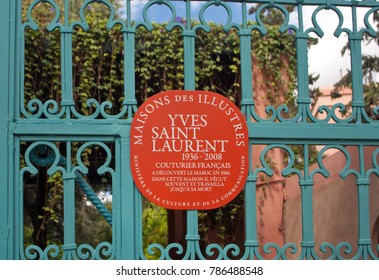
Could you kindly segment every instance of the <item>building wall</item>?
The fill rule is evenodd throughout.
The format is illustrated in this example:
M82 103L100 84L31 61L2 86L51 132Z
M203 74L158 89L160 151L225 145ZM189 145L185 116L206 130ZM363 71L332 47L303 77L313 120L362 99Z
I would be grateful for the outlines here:
M338 174L344 169L346 162L345 156L339 151L335 149L325 151L323 163L331 175L326 179L321 175L316 175L314 179L315 183L313 189L313 205L314 233L317 255L323 258L327 258L329 253L323 253L319 250L321 243L328 242L335 246L342 242L349 242L353 247L353 256L357 249L357 241L359 237L358 228L358 193L355 176L350 175L344 180ZM271 161L275 163L275 174L272 178L261 179L257 186L257 201L258 209L257 214L259 242L263 244L273 242L281 246L287 243L295 243L299 249L297 254L290 257L295 258L301 253L302 229L301 194L297 176L283 178L280 173L285 166L283 151L277 149L270 154ZM372 174L370 189L370 229L374 252L379 240L379 178ZM325 105L331 108L337 103L348 104L351 100L351 89L340 90L341 98L331 99L332 88L321 89L323 94L316 102L313 113L315 117L322 119L326 117L316 111L319 106ZM352 159L350 168L359 170L357 147L347 147ZM254 146L253 151L253 167L261 166L259 157L265 146ZM365 149L366 169L372 167L371 158L376 147L369 147ZM264 117L264 109L267 104L264 99L259 99L260 95L255 99L258 113ZM321 150L324 146L316 146L317 151ZM316 163L310 169L319 168ZM336 112L339 118L345 117Z
M282 149L272 149L267 154L266 160L270 162L275 174L271 177L263 176L261 173L257 185L257 220L258 240L260 244L266 244L272 242L282 246L284 241L282 228L283 224L283 208L284 182L285 180L281 174L281 170L285 168L286 164L284 163L285 153ZM282 72L283 82L281 92L277 92L277 96L274 100L270 100L267 96L268 89L265 81L269 79L259 67L253 67L253 78L255 109L256 113L262 118L265 119L269 117L266 111L266 106L278 106L283 104L285 100L285 93L288 89L288 80L285 67L283 67ZM267 145L254 145L252 149L252 165L254 169L261 167L260 157ZM253 65L257 65L257 61L253 58ZM283 60L285 66L287 63L285 57ZM270 258L270 255L266 255L265 258Z
M350 242L353 246L353 252L356 252L358 236L358 210L356 176L350 175L344 180L340 178L339 173L343 168L346 162L344 155L340 151L323 159L325 166L331 173L328 178L318 175L315 177L313 205L314 217L314 227L316 247L318 249L323 242L328 242L334 245L344 242ZM301 200L300 189L298 185L298 178L294 176L287 179L284 194L283 223L284 242L296 243L299 249L302 238L301 229ZM377 246L379 235L379 179L374 175L372 175L370 189L370 230L373 241L373 247ZM348 147L349 152L351 152L352 158L351 168L359 170L358 156L354 156L356 148L352 147ZM374 146L365 150L366 168L371 165L371 156L374 151ZM317 255L327 257L328 255L324 255L317 249ZM318 167L313 164L312 169Z

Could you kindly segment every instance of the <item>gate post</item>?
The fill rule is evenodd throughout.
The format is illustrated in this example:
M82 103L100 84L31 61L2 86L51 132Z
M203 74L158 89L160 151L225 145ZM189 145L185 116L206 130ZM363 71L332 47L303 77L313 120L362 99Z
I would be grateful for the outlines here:
M10 127L11 121L13 117L13 100L11 97L15 96L15 85L14 80L15 58L16 10L18 1L10 0L2 0L0 3L0 85L0 259L15 259L14 248L14 240L13 236L15 236L13 224L14 220L14 214L13 199L14 195L13 176L13 164L12 160L14 147Z
M120 132L121 139L119 159L121 167L119 176L121 177L120 192L121 196L120 200L121 232L121 236L117 236L119 242L121 242L121 252L118 253L118 257L124 260L139 260L139 250L140 242L138 242L139 224L136 219L142 219L142 217L138 217L137 212L138 208L137 193L138 191L134 184L130 166L131 166L130 149L131 145L130 138L130 125L128 124L122 132Z

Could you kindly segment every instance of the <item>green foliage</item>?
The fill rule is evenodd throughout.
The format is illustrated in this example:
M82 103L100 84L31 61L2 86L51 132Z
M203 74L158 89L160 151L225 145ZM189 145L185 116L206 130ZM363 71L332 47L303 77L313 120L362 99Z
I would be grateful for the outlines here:
M44 102L50 99L55 100L59 100L61 95L60 68L60 50L59 43L53 44L50 42L57 42L56 39L59 34L57 31L50 33L43 31L35 32L29 29L25 33L26 38L25 43L25 73L24 94L26 98L26 101L37 98Z
M254 4L249 10L249 14L252 14L256 16L260 16L262 20L263 23L267 25L275 25L280 26L283 24L284 20L284 14L278 9L274 7L274 8L269 7L262 10L260 15L257 15L258 9L264 4ZM287 5L285 7L290 14L295 8L295 6Z
M292 32L281 33L279 30L285 19L284 14L279 9L270 7L263 9L259 16L257 13L263 4L256 4L250 8L249 13L256 17L260 16L261 19L268 31L266 35L262 36L258 31L253 31L253 56L256 58L258 66L262 71L263 75L264 86L267 92L267 98L271 105L279 106L283 103L287 105L291 109L291 113L294 114L295 97L293 93L296 88L296 81L297 71L295 37ZM294 10L294 6L287 5L283 7L290 13Z
M165 24L153 24L153 31L150 32L144 29L139 29L136 36L136 96L139 103L143 102L146 98L158 92L170 89L183 89L184 85L184 60L183 39L180 30L177 28L170 32L166 31ZM216 91L232 99L238 94L240 86L238 81L239 77L238 69L239 61L239 46L236 32L225 33L220 25L211 24L211 35L200 32L196 38L196 52L195 56L196 74L195 82L198 89Z
M144 206L142 217L143 237L143 249L145 256L149 259L156 259L159 255L155 256L148 253L148 247L150 244L157 243L163 246L167 246L168 240L167 241L168 228L167 217L167 213L166 209L159 207L152 203L145 201Z
M241 234L241 229L243 228L244 206L244 192L241 192L235 199L226 205L222 207L213 210L203 211L199 211L199 231L202 237L203 242L206 244L214 243L214 242L226 245L235 242L238 234Z
M263 38L257 31L253 31L253 56L256 57L258 67L263 73L263 82L267 91L267 98L270 104L278 106L284 101L284 103L292 107L295 105L295 98L293 93L296 87L296 76L297 72L295 38L291 33L279 33L279 26L267 26L268 32Z
M34 244L33 237L32 238L34 230L32 226L25 225L24 228L24 246L25 248L29 246Z
M88 12L87 21L91 28L88 32L79 29L74 32L72 49L73 53L73 70L74 100L78 111L85 115L91 114L92 110L86 103L88 99L93 98L99 102L111 101L113 105L111 113L116 114L120 109L124 92L124 76L123 57L124 47L122 34L119 28L114 28L109 32L105 27L107 17L100 18ZM171 32L166 32L164 24L154 24L153 32L149 32L144 29L139 29L136 35L136 97L139 104L155 93L170 89L182 89L184 85L183 48L183 40L179 29L175 29ZM210 36L200 31L196 40L196 88L206 90L216 91L234 100L238 103L240 98L239 39L235 30L225 33L221 25L211 24L212 30ZM281 34L276 27L269 27L269 33L263 37L257 32L253 33L252 43L257 65L267 78L261 80L267 89L267 97L270 102L276 102L278 97L285 88L285 99L287 104L293 104L293 91L296 85L296 66L294 42L294 37L290 34ZM61 93L60 58L60 35L57 31L49 33L42 29L36 32L28 29L26 35L25 93L26 101L37 98L43 101L50 99L59 101Z
M26 176L24 184L24 196L25 218L24 225L25 245L35 244L43 248L50 244L61 244L63 241L63 209L62 205L63 201L63 180L60 172L55 173L50 177L46 177L46 168L39 168L39 174L35 176ZM30 239L34 240L32 243Z
M182 89L184 82L183 53L183 48L178 47L183 43L178 29L174 29L171 33L165 31L165 25L155 24L151 33L144 29L139 29L136 38L136 96L139 104L147 98L158 92L170 89Z
M112 243L112 231L109 225L93 205L87 205L85 200L82 200L82 203L76 207L76 244L89 244L95 248L98 244L105 241L111 243ZM110 211L112 206L111 203L106 203L105 205Z
M115 114L120 107L123 96L123 87L124 83L123 76L123 59L122 61L123 45L122 34L119 28L115 28L109 31L105 28L107 21L106 17L98 15L94 11L90 10L87 15L86 20L90 27L88 31L77 29L73 37L73 70L74 100L78 111L85 115L93 113L86 103L91 97L100 103L104 101L110 101L113 105L113 109L111 113Z

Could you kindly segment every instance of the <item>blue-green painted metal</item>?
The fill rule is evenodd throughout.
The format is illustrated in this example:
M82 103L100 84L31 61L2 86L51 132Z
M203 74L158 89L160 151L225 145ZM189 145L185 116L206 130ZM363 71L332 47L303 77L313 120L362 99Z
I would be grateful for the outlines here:
M8 197L9 195L13 195L12 182L10 171L10 167L11 153L8 148L8 145L12 139L9 128L9 124L12 117L12 111L10 93L13 88L13 73L11 72L14 67L12 59L14 59L14 43L15 29L12 28L12 23L14 23L15 13L14 4L10 1L2 1L0 4L0 9L6 12L4 14L0 21L0 35L4 38L0 43L0 47L5 51L1 52L0 57L2 64L0 68L0 98L3 100L0 103L1 118L0 123L0 128L2 132L0 138L0 156L2 159L0 163L0 190L3 194L0 199L0 259L6 259L14 257L12 253L13 249L13 239L9 237L13 234L12 211L7 210L13 208L13 203Z
M192 5L194 1L184 0L186 24L174 20L178 12L174 1L162 0L148 1L140 12L142 21L134 21L132 17L133 7L130 0L126 0L126 19L115 19L116 11L109 0L85 0L81 6L78 21L70 22L69 13L70 0L65 0L63 12L54 0L35 0L29 6L26 22L21 22L21 0L1 0L0 5L0 62L0 198L0 259L146 259L142 249L142 197L134 185L130 169L129 154L130 144L129 139L132 116L137 109L135 94L135 36L139 26L152 31L152 23L147 14L150 8L164 5L173 13L166 29L179 28L182 32L184 48L184 88L190 90L196 89L195 52L196 30L210 31L210 26L204 18L206 11L213 6L219 6L225 10L227 17L223 26L226 32L233 28L237 29L240 42L241 89L242 93L241 108L248 124L251 149L250 156L250 169L245 188L245 238L244 249L232 244L223 247L218 244L208 245L205 251L201 251L197 211L187 211L187 222L186 247L176 243L164 247L159 244L150 244L148 253L162 259L170 259L173 253L178 253L185 259L229 258L238 255L242 259L263 259L267 253L275 252L274 259L287 259L297 253L298 259L319 259L325 257L317 255L318 248L331 259L378 259L371 245L369 214L369 192L371 175L379 176L378 148L372 156L372 169L365 166L364 147L369 146L379 146L379 123L368 116L364 108L362 72L362 42L364 33L374 37L376 33L368 18L379 9L379 3L375 1L305 0L207 1L203 3L196 21L192 21L193 14ZM76 111L73 97L72 66L72 37L76 26L86 30L90 28L85 20L84 12L87 6L95 2L101 4L111 12L106 28L111 29L116 25L120 25L124 40L124 94L122 110L114 116L106 112L112 103L88 100L87 104L95 108L89 117ZM284 113L289 110L286 105L266 107L267 116L260 116L256 111L252 80L252 31L256 30L264 36L267 32L259 13L267 8L276 8L284 14L285 20L280 28L281 32L294 31L296 39L298 78L297 114L289 118ZM317 119L310 110L311 102L308 91L308 40L311 32L321 37L324 33L319 24L317 16L322 10L333 10L338 17L339 23L334 33L337 38L347 33L350 44L353 96L351 113L347 119L338 117L337 111L345 109L344 105L338 104L330 108L322 106L317 110L325 115L323 119ZM353 174L356 179L359 205L358 210L359 222L358 251L352 254L352 244L345 242L335 245L329 243L315 244L313 216L313 193L314 177L317 173L325 177L330 175L322 163L323 155L328 149L338 149L346 156L346 166L340 173L341 179ZM261 174L271 176L275 173L265 159L265 155L275 148L283 149L289 156L288 166L282 172L283 176L293 175L298 177L302 203L302 241L299 248L294 244L259 244L257 230L257 215L256 192L258 179ZM33 99L26 103L24 95L25 29L39 30L31 12L41 3L53 6L56 15L47 27L48 31L59 30L61 37L61 68L62 94L60 102L49 100L44 103L40 100ZM25 174L38 174L37 166L48 166L48 174L62 173L64 189L64 238L62 246L50 245L43 250L34 244L24 249L23 228L23 182ZM101 242L95 248L87 244L75 244L75 214L74 193L75 183L80 186L112 227L112 243ZM111 214L102 204L82 176L87 174L88 170L81 159L82 151L91 146L96 146L104 150L107 156L106 161L98 170L98 174L109 173L112 178L113 203ZM309 170L309 145L325 145L318 157L319 169ZM290 145L294 144L303 146L304 170L294 169L295 155ZM305 30L303 9L309 6L317 7L312 14L313 26ZM360 165L358 170L351 168L351 156L346 147L357 146ZM257 163L252 162L252 151L257 145L267 145L259 157L262 167L256 168ZM341 7L350 8L352 13L352 30L345 27ZM250 3L261 3L255 22L248 20L248 8ZM285 4L297 7L298 25L292 25ZM366 8L363 29L357 22L357 9ZM49 158L43 159L35 155L38 149L49 149ZM66 146L66 157L61 155L54 142L64 142ZM232 6L236 4L241 10L242 19L234 19ZM21 141L31 144L22 156L20 149ZM74 142L81 143L75 155L72 148ZM113 155L108 145L109 141L115 145ZM21 167L20 156L25 158L25 166ZM109 164L114 156L114 168Z

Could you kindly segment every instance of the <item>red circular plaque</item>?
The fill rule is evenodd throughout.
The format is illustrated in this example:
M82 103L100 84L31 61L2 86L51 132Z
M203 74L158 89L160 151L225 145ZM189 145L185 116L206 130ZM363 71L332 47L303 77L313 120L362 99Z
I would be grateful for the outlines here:
M134 117L131 128L131 169L134 180L141 193L153 203L168 209L187 210L213 209L225 205L236 197L243 188L248 172L248 132L245 119L238 108L228 99L216 93L204 91L190 91L178 90L162 92L151 97L141 105Z

